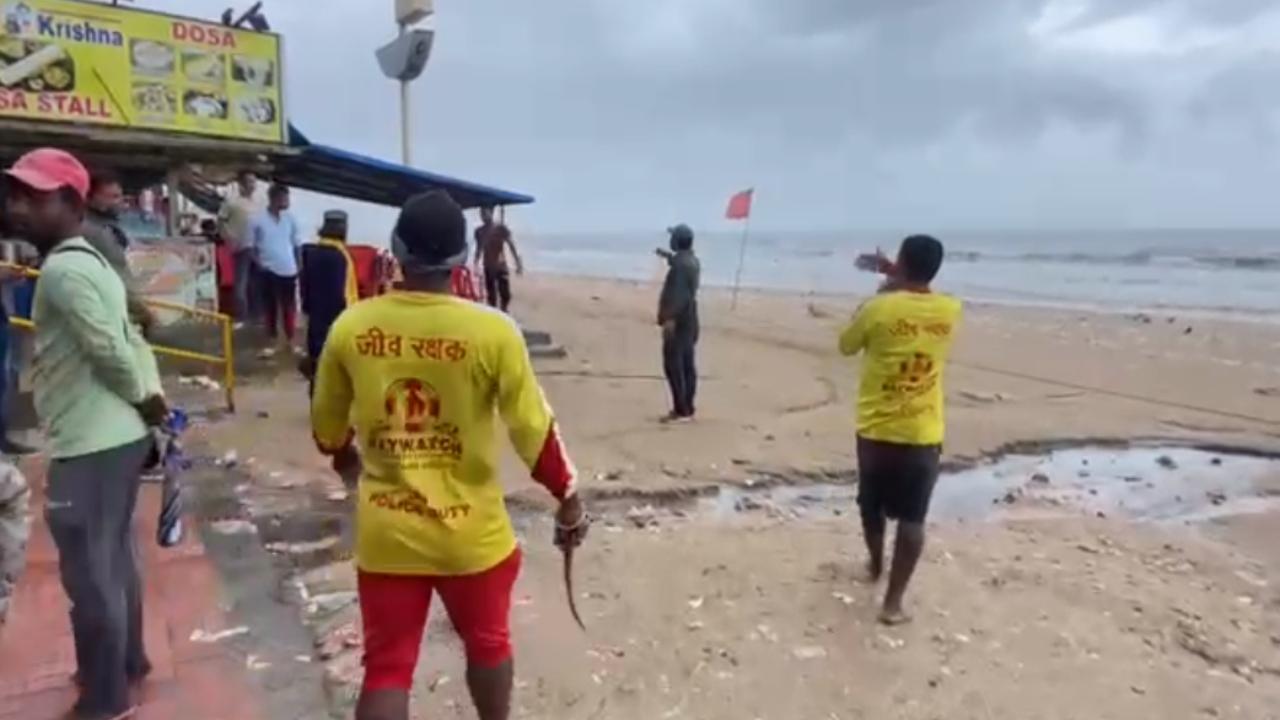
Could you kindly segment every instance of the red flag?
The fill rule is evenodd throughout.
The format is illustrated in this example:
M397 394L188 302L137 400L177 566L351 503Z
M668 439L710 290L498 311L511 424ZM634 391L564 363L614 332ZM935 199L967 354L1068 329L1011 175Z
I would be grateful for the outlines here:
M731 197L726 213L726 218L736 220L745 219L749 217L751 213L754 189L749 189L738 193Z

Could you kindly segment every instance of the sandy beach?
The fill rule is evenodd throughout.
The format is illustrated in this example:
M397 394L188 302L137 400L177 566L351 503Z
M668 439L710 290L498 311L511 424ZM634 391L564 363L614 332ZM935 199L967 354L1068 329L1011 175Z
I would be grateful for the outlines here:
M600 521L579 557L577 592L590 632L578 632L567 612L543 497L511 457L504 476L529 557L517 592L518 718L815 718L1280 718L1280 461L1280 326L1161 315L1114 315L970 305L948 375L948 466L926 556L909 598L917 622L890 630L874 624L877 590L858 582L862 545L849 486L854 477L852 410L858 365L835 354L835 333L857 306L858 298L745 292L733 313L728 293L712 290L704 295L698 421L673 427L656 422L668 409L653 318L656 287L640 283L541 276L519 279L515 313L524 326L550 332L568 355L536 363ZM332 522L298 523L300 512L339 518L340 487L311 446L304 385L284 367L243 387L238 418L200 426L199 444L216 457L236 451L238 517L251 520L305 598L299 609L315 629L336 706L348 701L359 672L351 573ZM471 717L456 639L437 611L420 672L416 706L421 717ZM1037 455L1053 451L1060 459L1048 475L984 470L1007 453ZM1112 482L1100 462L1142 444L1139 468ZM225 519L207 531L244 532L250 528ZM225 484L232 471L211 469L203 481ZM305 523L313 535L272 531Z

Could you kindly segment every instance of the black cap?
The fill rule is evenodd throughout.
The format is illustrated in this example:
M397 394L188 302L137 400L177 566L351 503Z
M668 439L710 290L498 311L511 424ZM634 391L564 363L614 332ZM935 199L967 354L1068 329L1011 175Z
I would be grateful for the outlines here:
M395 236L413 258L428 266L447 266L455 264L459 256L465 264L467 250L466 231L466 221L461 208L444 190L435 190L412 197L406 202L402 209L395 227Z
M694 239L694 234L692 229L687 225L682 223L668 228L668 231L673 241L680 242L686 242L691 245Z

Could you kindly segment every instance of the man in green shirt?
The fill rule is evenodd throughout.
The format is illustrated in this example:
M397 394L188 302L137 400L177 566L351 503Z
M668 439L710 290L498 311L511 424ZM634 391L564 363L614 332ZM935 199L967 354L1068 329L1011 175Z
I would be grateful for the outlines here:
M162 424L167 413L154 356L128 317L125 286L105 258L81 237L90 177L79 161L64 151L45 148L25 154L7 172L7 214L14 233L32 243L45 257L34 303L35 349L33 368L36 410L48 433L50 461L46 489L46 518L59 552L61 579L72 605L71 617L82 696L69 717L79 720L107 720L131 712L130 683L140 681L150 670L142 645L141 586L131 525L143 467L152 444L148 426Z

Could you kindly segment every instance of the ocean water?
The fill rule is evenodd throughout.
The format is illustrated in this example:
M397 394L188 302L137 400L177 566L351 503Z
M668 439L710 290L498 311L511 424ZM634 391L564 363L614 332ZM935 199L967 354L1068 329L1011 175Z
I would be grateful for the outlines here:
M1183 230L937 233L949 254L935 286L972 302L1091 309L1112 312L1170 312L1221 315L1280 323L1280 231L1276 230ZM853 267L856 256L879 247L892 256L903 234L862 232L836 233L751 233L742 274L743 287L822 294L864 294L874 292L878 279ZM532 269L544 272L641 280L660 278L663 264L652 251L666 240L661 232L650 235L525 235L520 242ZM704 283L711 286L732 286L738 262L741 234L699 234L696 248L703 262Z

